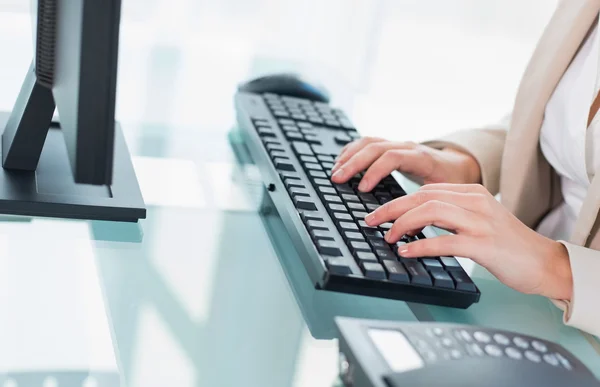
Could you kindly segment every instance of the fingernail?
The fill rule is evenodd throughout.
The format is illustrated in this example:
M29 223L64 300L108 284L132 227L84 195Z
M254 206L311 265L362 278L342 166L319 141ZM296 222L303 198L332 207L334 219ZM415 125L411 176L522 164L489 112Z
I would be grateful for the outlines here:
M344 172L343 168L338 170L332 175L332 177L339 178L343 178Z
M363 178L359 184L358 189L358 190L363 192L367 191L369 186L368 181Z
M386 232L384 236L385 241L389 243L390 237L391 237L389 232Z
M333 167L332 168L332 172L334 172L335 174L335 172L339 167L339 163L335 163Z
M399 249L399 254L403 256L404 256L408 255L409 251L409 249L405 246L404 246Z
M375 216L371 213L369 214L365 217L365 222L369 225L371 225L373 220L374 220Z

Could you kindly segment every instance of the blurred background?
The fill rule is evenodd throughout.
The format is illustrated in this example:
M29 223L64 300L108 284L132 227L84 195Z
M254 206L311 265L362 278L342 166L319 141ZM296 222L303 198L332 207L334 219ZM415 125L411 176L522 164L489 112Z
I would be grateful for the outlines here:
M350 111L363 133L416 140L435 136L452 130L495 122L510 110L517 85L532 50L555 6L555 0L193 0L123 0L118 106L120 120L166 123L210 131L224 129L225 116L233 123L232 95L237 82L256 74L276 70L298 70L310 75L332 89L335 102ZM5 53L0 76L1 93L0 108L10 108L31 57L31 29L28 23L29 2L21 0L0 0L1 23L0 48Z
M239 360L248 362L252 380L263 386L328 386L335 377L336 344L311 337L292 294L265 237L258 239L270 282L250 277L234 256L246 248L223 243L221 235L237 235L261 228L253 204L243 200L246 182L232 182L234 158L225 136L235 124L233 96L239 81L273 71L300 71L331 90L334 104L346 110L363 134L420 142L455 130L494 123L511 110L518 83L537 40L553 11L557 0L123 0L117 104L117 118L121 121L149 210L149 219L143 224L144 244L91 242L87 223L68 223L70 238L79 238L83 247L72 251L62 266L51 265L45 281L56 286L67 283L62 294L47 289L50 315L59 303L87 318L42 329L34 319L27 327L40 333L19 339L21 358L9 353L0 356L0 368L31 360L32 348L47 348L49 354L39 364L56 355L51 349L67 352L81 330L81 337L98 337L86 345L100 360L95 363L115 365L112 351L117 352L129 386L199 385L216 379L221 368L210 369L212 349L195 344L199 341L216 345L228 336L230 327L255 324L246 331L256 335L239 353ZM33 55L29 0L0 0L0 110L11 110ZM47 237L37 245L55 244L53 258L63 255L65 241L58 239L57 222L38 220L20 231L5 226L0 233L13 261L35 256L35 245L28 250L30 228ZM72 285L59 273L74 265L83 265L86 275L78 274L79 285ZM228 293L228 286L241 283L252 285L246 300ZM8 294L22 298L27 282L15 279ZM23 325L13 320L12 329L0 329L6 337ZM197 232L198 219L206 221L209 231ZM229 360L232 350L222 347L219 355ZM258 346L268 347L261 356L252 356ZM116 227L111 238L127 240ZM31 283L44 282L43 275L31 277ZM43 335L53 332L56 344ZM259 310L254 314L244 312L244 307ZM228 279L212 279L215 272ZM250 304L257 298L261 300L259 307ZM35 304L37 294L28 301Z

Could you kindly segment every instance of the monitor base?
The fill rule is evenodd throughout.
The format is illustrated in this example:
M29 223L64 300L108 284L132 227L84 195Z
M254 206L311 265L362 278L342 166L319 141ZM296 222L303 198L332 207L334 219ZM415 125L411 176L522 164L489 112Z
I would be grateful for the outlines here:
M0 214L81 219L136 222L146 217L146 209L137 180L130 155L122 132L119 125L115 122L113 184L109 186L99 186L75 183L62 131L54 124L48 132L36 170L32 171L11 170L0 168ZM0 112L0 127L5 129L10 113Z

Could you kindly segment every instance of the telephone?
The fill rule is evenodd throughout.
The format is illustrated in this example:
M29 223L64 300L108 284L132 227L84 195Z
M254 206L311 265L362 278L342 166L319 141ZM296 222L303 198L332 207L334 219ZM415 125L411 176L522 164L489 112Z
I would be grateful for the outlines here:
M339 336L339 366L340 378L346 387L415 387L419 386L434 387L471 387L480 386L493 387L546 386L600 387L600 383L585 365L560 345L537 338L505 331L466 325L438 323L405 323L344 318L335 318Z

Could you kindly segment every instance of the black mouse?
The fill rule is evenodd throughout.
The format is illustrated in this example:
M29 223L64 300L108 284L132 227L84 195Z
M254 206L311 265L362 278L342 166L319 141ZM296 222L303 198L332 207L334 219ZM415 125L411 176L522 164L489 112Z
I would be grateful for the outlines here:
M278 74L272 74L260 77L246 82L238 86L238 90L242 92L259 93L272 93L307 99L317 102L329 103L329 92L324 88L308 82L298 75L289 73L280 73Z

